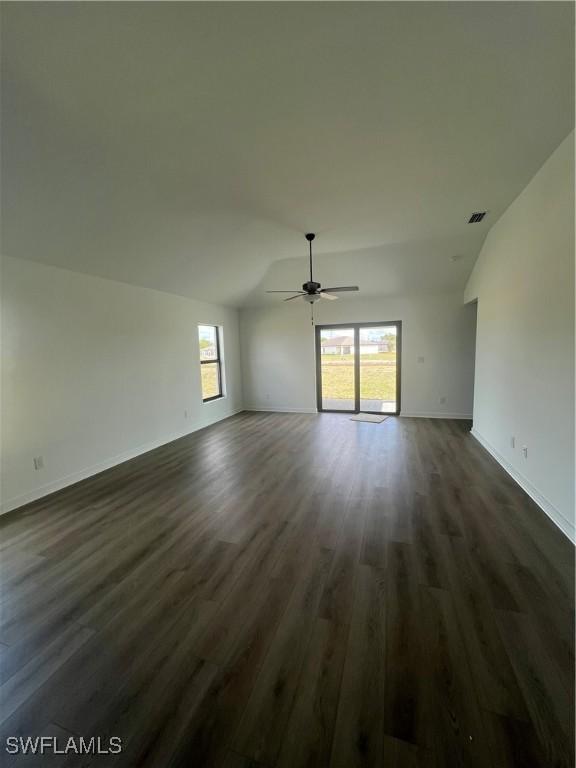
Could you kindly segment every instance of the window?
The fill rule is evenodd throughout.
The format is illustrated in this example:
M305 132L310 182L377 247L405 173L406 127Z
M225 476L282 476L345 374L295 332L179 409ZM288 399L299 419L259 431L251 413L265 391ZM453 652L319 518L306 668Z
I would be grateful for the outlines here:
M223 396L220 340L220 332L218 326L199 325L198 329L199 333L201 376L202 394L203 402L207 402L219 398Z

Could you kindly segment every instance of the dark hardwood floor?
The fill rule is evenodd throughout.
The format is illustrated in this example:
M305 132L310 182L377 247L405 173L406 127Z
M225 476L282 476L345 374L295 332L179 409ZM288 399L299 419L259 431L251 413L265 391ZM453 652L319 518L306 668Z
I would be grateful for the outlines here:
M335 766L517 768L573 766L574 632L574 551L572 546L471 436L466 422L391 418L380 425L352 422L344 415L242 414L156 450L0 519L2 583L0 765L32 766L263 767ZM6 736L55 736L64 741L71 735L122 737L124 751L117 756L17 757L4 753Z

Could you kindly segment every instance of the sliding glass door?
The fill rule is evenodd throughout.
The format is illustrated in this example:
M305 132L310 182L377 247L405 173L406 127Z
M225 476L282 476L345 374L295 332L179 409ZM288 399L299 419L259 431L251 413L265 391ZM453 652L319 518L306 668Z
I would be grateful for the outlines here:
M358 412L396 414L400 413L400 378L401 322L316 326L317 388L318 410L323 411Z
M360 327L359 332L359 411L391 414L398 412L397 379L399 368L397 363L398 347L397 343L398 329L395 325L381 326Z
M327 328L317 327L317 346L320 364L322 403L322 410L355 412L356 402L355 368L354 351L355 346L354 333L354 328L350 327Z

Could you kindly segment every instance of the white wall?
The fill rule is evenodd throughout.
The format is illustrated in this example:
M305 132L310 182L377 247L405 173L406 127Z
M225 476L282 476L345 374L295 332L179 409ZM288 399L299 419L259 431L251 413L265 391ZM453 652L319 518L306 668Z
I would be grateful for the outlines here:
M94 472L239 411L242 405L237 311L168 294L17 259L5 258L2 265L2 506L3 512ZM203 404L201 397L197 323L222 324L227 398ZM33 470L33 456L44 457L44 469Z
M474 433L569 536L574 536L574 134L570 134L489 232L465 291L466 300L478 299L478 317L474 412ZM529 456L523 457L522 446L527 446ZM511 436L516 437L516 448L511 445Z
M470 417L472 412L475 322L475 307L463 306L461 294L424 297L369 299L343 297L336 302L323 302L315 308L316 324L356 322L402 321L402 415ZM256 409L316 411L314 330L311 324L309 306L297 300L286 305L280 301L276 305L241 310L241 333L243 384L246 408ZM417 362L422 356L425 362ZM446 403L439 402L444 396Z

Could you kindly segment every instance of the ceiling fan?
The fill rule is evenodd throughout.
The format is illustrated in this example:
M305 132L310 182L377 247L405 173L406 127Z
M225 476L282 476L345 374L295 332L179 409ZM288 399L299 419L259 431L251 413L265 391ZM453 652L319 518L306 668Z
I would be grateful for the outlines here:
M302 291L276 291L278 290L267 291L267 293L290 293L295 294L283 300L288 301L301 297L308 303L313 304L320 299L334 300L340 298L333 294L341 292L355 291L359 290L358 286L349 286L325 288L321 288L321 284L313 280L312 258L312 243L315 238L315 233L309 233L305 235L309 245L310 280L302 285Z

